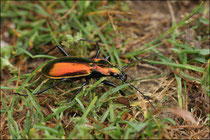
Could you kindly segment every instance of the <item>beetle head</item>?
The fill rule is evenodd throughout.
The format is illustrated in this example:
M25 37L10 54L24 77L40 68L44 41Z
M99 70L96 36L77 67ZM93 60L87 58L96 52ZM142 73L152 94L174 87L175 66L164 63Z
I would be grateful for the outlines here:
M112 76L123 81L124 83L127 79L127 74L124 73L126 72L120 71L120 73L112 73Z

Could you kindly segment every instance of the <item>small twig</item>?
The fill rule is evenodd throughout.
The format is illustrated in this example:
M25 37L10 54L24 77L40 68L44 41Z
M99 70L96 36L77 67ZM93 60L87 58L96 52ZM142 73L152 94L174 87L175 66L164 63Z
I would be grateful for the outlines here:
M167 2L169 9L172 19L172 22L176 22L176 21L173 8L170 1L168 0Z
M166 92L169 88L169 87L175 79L171 79L173 80L169 81L165 88L159 93L160 97L159 99L163 99L163 97L165 97ZM155 95L154 92L153 95ZM158 95L155 96L158 97Z
M195 82L193 80L189 80L189 79L183 77L177 70L178 69L174 70L170 67L168 66L167 66L171 71L181 77L181 78L187 82Z
M91 34L90 38L91 40L94 36L96 34L101 30L107 26L108 22L108 21L104 23L101 27L96 30Z
M77 0L74 4L71 9L67 11L65 15L62 17L58 19L61 20L65 18L71 13L78 3L80 1Z
M107 10L107 14L111 23L112 26L115 32L117 31L115 25L114 25L112 16L110 14L109 10Z
M66 91L62 91L64 92L58 96L62 96L66 94L70 94L70 92L71 92L80 88L81 87L76 87L72 88ZM85 88L83 89L85 89L90 86L88 85L83 87ZM55 87L58 89L59 89L61 88Z
M176 23L176 20L173 8L170 1L168 0L167 1L167 2L169 9L172 19L172 23ZM178 29L176 29L174 30L177 35L178 33Z
M15 88L14 92L16 92L16 88L17 89L20 78L20 74L22 66L22 55L20 55L20 60L18 73L18 77Z
M132 14L138 15L138 13L136 12L124 12L113 10L109 10L110 13L113 14L120 14L124 15L122 14L127 15L134 15ZM84 15L85 16L93 15L97 15L97 14L102 16L106 16L107 14L106 13L107 11L106 11L102 10L104 11L90 12Z
M139 39L134 41L131 43L126 45L125 47L127 48L128 47L129 48L135 45L148 38L151 34L149 34L151 33L147 34Z

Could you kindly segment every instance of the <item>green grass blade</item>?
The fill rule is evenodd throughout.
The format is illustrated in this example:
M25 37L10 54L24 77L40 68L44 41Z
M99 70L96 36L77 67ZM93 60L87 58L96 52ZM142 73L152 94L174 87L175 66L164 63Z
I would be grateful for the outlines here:
M81 118L77 125L79 125L83 123L85 118L86 118L88 114L94 106L94 104L95 104L97 100L97 96L94 97L94 98L88 107L88 108ZM78 130L74 129L78 127L76 125L75 127L72 131L68 137L68 139L72 139L72 138L76 133L76 131Z
M110 99L109 103L109 107L110 117L110 122L114 122L115 120L114 110L112 101Z
M167 62L163 62L150 60L144 60L147 61L149 63L155 64L159 64L164 65L171 66L179 68L187 69L199 72L203 73L204 71L204 69L200 67L192 66L194 65L184 64L179 64Z
M181 77L180 77L176 75L175 76L177 83L177 89L178 103L180 108L184 107L183 106L182 99L182 81Z

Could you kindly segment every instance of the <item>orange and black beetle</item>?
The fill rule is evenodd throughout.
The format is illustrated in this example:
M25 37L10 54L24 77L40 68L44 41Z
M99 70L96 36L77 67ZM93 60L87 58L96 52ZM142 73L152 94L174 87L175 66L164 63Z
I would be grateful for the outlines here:
M73 100L75 96L79 93L84 86L88 84L90 79L94 78L98 79L105 76L111 76L121 80L123 83L127 83L126 81L127 79L127 75L121 70L116 66L112 65L108 60L109 56L104 59L99 59L98 57L100 52L100 48L98 42L96 42L86 39L80 39L80 41L85 41L94 42L96 45L98 49L96 54L94 58L93 59L83 58L73 57L69 56L61 46L57 46L52 49L50 50L52 50L57 47L65 56L60 58L54 59L50 61L44 66L43 65L42 71L43 75L51 79L60 80L59 82L51 86L36 93L33 93L33 95L37 95L42 93L49 89L50 89L65 81L78 79L85 78L86 80L82 85L76 92L70 100L71 101ZM109 86L116 87L116 85L110 81L104 80L102 83ZM145 98L147 97L129 82L128 85L138 91ZM123 69L132 64L140 60L141 59L137 59L137 60L129 64L125 67L121 68ZM14 93L23 96L29 96L26 94ZM120 93L124 96L125 94L120 89ZM150 104L151 104L149 100L148 100Z

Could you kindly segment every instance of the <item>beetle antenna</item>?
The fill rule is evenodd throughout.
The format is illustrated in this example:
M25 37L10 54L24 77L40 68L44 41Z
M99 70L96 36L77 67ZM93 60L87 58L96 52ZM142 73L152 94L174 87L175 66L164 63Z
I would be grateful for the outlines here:
M132 83L134 80L131 76L126 74L129 78L130 77Z
M10 93L12 94L16 94L20 96L28 96L28 94L22 94L15 92Z
M137 58L136 56L133 56L137 59L136 60L132 62L121 68L121 70L123 70L127 68L137 62L146 58L150 57L151 55L141 58Z
M35 93L33 93L33 95L37 95L41 94L46 91L58 85L62 82L67 81L66 77L65 79L63 79L55 84L50 86L50 87L47 88ZM28 96L28 94L22 94L15 92L11 93L12 94L16 94L20 96Z
M150 101L147 96L146 96L137 88L129 82L127 82L123 79L121 79L122 81L123 82L130 85L129 86L129 87L134 89L140 93L143 97L145 99L150 103L154 110L157 110L155 108ZM124 75L130 76L126 74L125 73L125 71L124 74Z
M150 101L147 96L146 96L139 90L133 85L130 83L126 82L124 83L128 83L130 87L134 88L134 89L140 93L143 97L145 99L150 103L154 110L157 110L155 108Z

